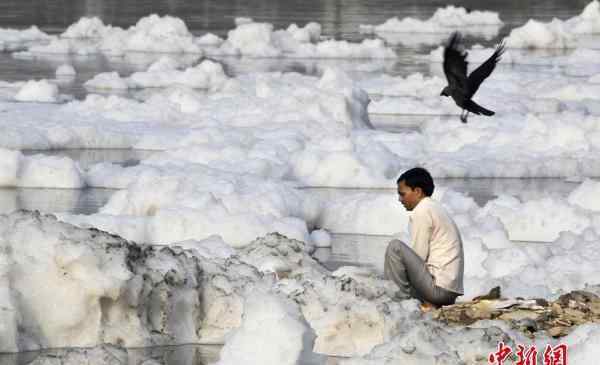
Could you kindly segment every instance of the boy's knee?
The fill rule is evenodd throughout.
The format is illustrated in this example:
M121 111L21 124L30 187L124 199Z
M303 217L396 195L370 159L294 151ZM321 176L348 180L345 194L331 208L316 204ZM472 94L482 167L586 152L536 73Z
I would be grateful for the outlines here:
M389 242L389 243L386 250L386 253L394 252L398 252L401 251L402 247L404 244L403 242L397 239L394 239Z

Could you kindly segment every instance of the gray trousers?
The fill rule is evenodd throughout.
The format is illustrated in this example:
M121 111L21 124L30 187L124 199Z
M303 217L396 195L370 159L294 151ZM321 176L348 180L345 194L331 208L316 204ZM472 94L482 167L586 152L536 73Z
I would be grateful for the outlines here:
M400 240L392 240L388 245L385 256L384 269L384 273L386 278L393 281L398 285L399 289L395 296L399 299L415 298L438 306L445 305L454 304L459 294L434 285L434 279L428 270L424 261L408 246Z

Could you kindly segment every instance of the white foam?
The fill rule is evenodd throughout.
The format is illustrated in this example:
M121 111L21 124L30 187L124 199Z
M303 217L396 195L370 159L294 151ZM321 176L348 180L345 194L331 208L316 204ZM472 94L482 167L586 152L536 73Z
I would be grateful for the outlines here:
M268 293L254 292L246 299L243 322L240 328L232 334L221 351L218 365L241 364L239 363L272 365L287 364L292 365L298 363L303 352L311 353L315 334L303 318L301 313L295 304L289 301ZM266 342L269 346L263 346Z
M32 54L44 53L89 55L101 52L113 56L122 56L128 52L190 53L197 54L203 53L194 41L194 36L190 33L185 24L180 18L153 14L142 18L133 26L127 29L105 25L97 18L82 18L77 22L71 25L61 36L63 38L55 38L47 45L30 47L28 51Z
M600 211L600 203L598 191L600 188L600 182L591 179L587 179L568 195L568 202L572 204L588 210L596 211Z
M25 187L58 188L80 188L85 187L85 183L82 172L77 164L71 159L64 157L56 157L40 155L34 155L21 158L21 163L18 174L18 186Z
M560 20L556 19L549 23L544 23L531 19L522 27L513 29L506 41L508 47L517 48L569 48L575 45L574 35L568 31L564 25Z
M178 61L171 57L167 56L162 56L162 57L150 65L147 70L149 72L157 72L170 71L179 69L181 65Z
M175 17L167 16L160 17L154 14L138 20L135 26L129 29L127 38L123 41L126 51L135 51L175 53L200 53L199 49L193 42L193 37L186 25L181 19Z
M142 63L145 70L125 78L113 73L93 78L99 88L122 88L162 86L162 90L149 90L136 100L117 96L90 95L84 100L58 105L0 103L4 123L0 145L14 150L0 150L2 165L0 185L61 188L110 187L119 189L97 215L61 215L64 220L113 232L138 242L168 244L189 249L178 258L201 257L209 262L201 268L232 270L241 259L247 276L273 279L279 291L272 306L247 312L264 320L257 336L242 336L254 323L250 318L226 346L223 360L238 359L244 351L283 327L280 346L255 356L258 363L292 343L285 359L293 359L307 344L298 339L313 329L318 350L344 356L368 354L375 346L388 342L370 355L373 364L392 352L394 361L431 363L435 358L457 363L476 353L433 333L446 333L405 320L415 303L393 303L387 295L396 288L369 270L342 269L330 276L303 256L301 261L281 255L310 248L286 251L267 245L260 257L248 258L231 247L247 246L254 238L274 231L320 246L329 246L334 232L405 236L408 218L391 189L385 193L359 192L320 200L297 186L376 187L394 188L396 175L407 167L423 163L437 177L573 177L584 180L569 196L534 197L506 192L480 208L466 195L438 188L436 196L448 209L463 235L466 259L464 300L501 285L504 295L552 298L565 291L599 283L598 249L597 183L585 177L597 174L600 131L597 76L576 65L592 65L597 52L581 47L567 54L538 57L511 50L476 95L476 101L498 113L492 118L472 117L466 126L453 117L418 118L419 128L392 133L372 129L366 110L399 113L459 114L456 104L438 95L445 84L440 64L432 64L432 77L416 74L399 77L352 74L359 84L338 70L316 68L322 77L285 73L254 73L228 78L220 65L206 60L193 68L178 55ZM188 52L211 46L216 52L260 56L369 57L387 54L380 40L360 44L323 39L318 23L277 30L265 23L241 21L233 36L219 42L213 37L197 40L176 19L151 17L126 30L83 20L69 29L74 37L87 37L82 46L73 39L58 39L46 49L76 53L104 52L121 55L129 50ZM32 239L38 246L13 244L14 251L25 250L52 268L75 264L80 282L64 284L59 277L30 271L31 263L24 257L23 272L40 275L20 289L31 289L41 276L51 283L35 305L35 313L53 313L42 317L41 331L54 334L52 345L92 345L100 332L115 340L123 332L128 345L147 344L142 330L117 326L118 322L133 326L117 307L111 307L113 326L97 331L101 296L103 305L122 293L121 280L105 275L124 272L103 268L89 246L68 245L51 254L41 250L66 232L54 227L46 231L1 225L3 232ZM138 165L127 167L104 163L82 171L71 159L24 155L16 150L28 148L78 148L152 148L160 151ZM242 306L233 298L211 294L236 292L231 278L208 271L202 275L219 284L219 290L205 292L203 299L231 301L229 305L204 306L213 322L199 327L208 337L198 336L194 327L178 326L176 338L221 341L224 333L238 325ZM4 310L1 348L17 349L18 320L39 318ZM594 350L594 327L573 334L569 342L577 345L576 359L589 359ZM64 289L74 315L44 310L44 304ZM475 46L470 51L469 62L482 62L493 50ZM505 65L525 61L544 66L525 73ZM161 281L173 264L157 259L154 267ZM7 287L0 288L0 305L13 309ZM306 304L300 309L278 297L282 292ZM195 293L180 296L185 309L193 308ZM6 271L16 266L0 263L0 279L6 284ZM369 245L369 255L382 257L382 248ZM148 320L159 327L160 315L148 315ZM159 41L152 27L170 36ZM369 97L359 86L380 98L369 103ZM6 83L9 93L24 85ZM458 339L470 338L467 333L451 334ZM521 240L545 242L538 245L516 242ZM283 312L276 320L263 316ZM576 67L561 73L569 62ZM535 45L544 41L540 30ZM475 330L478 342L485 334ZM278 272L294 272L286 278ZM309 226L322 228L309 233Z
M121 78L116 72L102 73L97 75L92 79L86 82L84 86L94 89L116 89L166 87L180 85L192 88L207 89L214 91L224 88L229 78L225 74L221 64L206 60L196 66L188 68L181 71L176 69L177 64L162 59L151 65L147 72L136 72L125 78Z
M565 202L556 200L549 198L536 201L532 201L522 204L517 199L506 197L501 197L486 204L484 211L499 217L508 229L510 239L521 241L542 241L551 242L557 239L560 232L565 231L573 232L579 234L591 223L587 216L573 207L569 207ZM551 215L545 214L550 211L555 212Z
M593 362L600 354L600 325L590 323L579 326L572 332L564 338L561 342L568 346L568 361L572 363L586 363Z
M259 180L255 181L257 188L249 189L247 184L254 179L241 179L230 174L225 174L198 166L192 171L189 167L184 170L174 169L146 169L124 190L115 194L100 213L113 215L115 220L121 215L132 215L146 217L147 224L145 240L156 243L194 239L202 239L214 234L221 235L227 243L237 246L245 245L256 237L273 231L277 231L297 239L308 241L309 237L305 222L301 219L310 220L312 212L312 202L288 187L280 186L274 182ZM212 189L215 184L221 187L219 192ZM115 231L126 236L128 232Z
M73 77L76 75L76 71L71 64L62 64L56 69L55 73L57 77Z
M15 100L25 102L48 102L50 103L58 101L59 94L57 85L51 83L46 80L34 81L36 80L31 80L21 87L15 96Z
M408 17L401 19L394 17L379 25L360 25L360 32L365 33L374 33L392 44L414 45L423 44L439 44L446 40L451 30L459 30L464 33L482 36L487 39L495 37L503 23L500 19L498 13L489 11L469 11L464 8L450 5L443 8L438 8L431 18L424 20Z
M223 43L223 39L211 33L209 33L200 37L195 40L195 43L201 46L218 46Z
M30 28L23 30L0 28L0 50L7 51L15 51L25 49L31 43L39 43L48 41L51 37L49 35L43 32L36 26L31 26Z
M83 17L76 22L70 25L61 35L62 37L69 38L101 38L105 36L110 32L112 28L111 26L107 26L97 17Z
M578 36L583 34L600 33L600 3L596 0L594 0L586 6L581 14L564 21L554 18L550 23L544 23L531 19L524 26L513 29L506 40L508 46L515 48L572 48L578 45Z
M132 52L179 53L201 55L205 52L212 55L240 55L256 57L333 58L397 58L395 52L381 41L367 39L359 43L330 39L321 41L321 24L311 22L302 27L292 23L287 29L275 30L271 23L258 23L248 19L237 22L236 28L228 32L227 38L223 40L212 34L206 34L200 37L193 36L180 18L153 14L142 18L133 26L127 29L105 25L97 18L83 18L69 27L61 37L53 37L49 44L31 46L25 55L48 54L68 54L89 55L101 52L110 56L124 56Z
M96 43L91 43L85 40L61 38L53 37L48 44L40 45L34 45L30 47L27 52L28 55L36 54L63 55L72 55L87 56L99 53L100 51Z
M218 49L204 49L207 53L217 55L239 55L255 57L291 57L314 58L393 58L397 57L394 51L385 45L383 41L366 39L359 43L355 43L330 39L319 41L321 29L320 25L316 23L310 23L301 28L294 24L290 25L286 30L274 30L273 24L265 23L245 22L240 24L233 30L229 31L227 39Z
M421 33L447 33L450 29L485 25L492 26L499 26L503 24L499 17L499 13L488 11L468 11L462 7L457 7L450 5L444 8L438 8L432 16L432 17L426 20L421 20L409 17L405 18L401 20L396 17L391 18L381 25L375 26L367 26L361 25L361 29L366 31L371 29L376 32L405 32L412 33L416 30ZM468 34L471 28L464 28Z
M235 25L237 26L245 24L253 23L254 21L252 18L248 17L236 17L234 20Z
M108 72L95 75L92 79L85 82L84 85L85 87L99 89L126 89L129 87L126 81L121 78L117 72Z
M1 165L0 172L0 186L5 187L12 187L18 185L19 177L19 167L23 158L23 156L19 151L15 151L3 149L0 149L0 156L2 157L0 160Z
M321 229L317 229L319 230L315 230L310 233L311 239L315 246L316 247L324 248L325 247L331 247L331 236L327 230Z

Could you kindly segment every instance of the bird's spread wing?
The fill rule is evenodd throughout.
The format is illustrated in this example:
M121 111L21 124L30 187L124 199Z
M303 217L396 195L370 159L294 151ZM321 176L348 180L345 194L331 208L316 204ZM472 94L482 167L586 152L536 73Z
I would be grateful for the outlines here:
M443 68L450 87L454 89L462 89L466 95L469 91L469 84L467 76L467 63L466 58L467 54L459 48L460 46L461 38L460 33L454 32L451 37L448 44L444 50L444 57Z
M482 64L469 75L468 80L468 85L471 97L477 91L480 85L492 72L495 68L496 64L500 61L502 55L505 49L504 43L499 43L494 53Z

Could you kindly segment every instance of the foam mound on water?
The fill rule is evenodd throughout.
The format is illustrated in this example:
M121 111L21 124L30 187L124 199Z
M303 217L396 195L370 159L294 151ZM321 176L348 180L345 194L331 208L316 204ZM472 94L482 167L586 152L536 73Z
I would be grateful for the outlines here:
M578 42L578 36L585 34L600 33L600 3L596 0L594 0L587 5L580 15L571 18L564 21L555 18L550 23L544 23L531 19L526 24L521 27L513 29L506 40L508 47L517 48L572 48L576 46Z
M225 87L229 78L225 74L221 64L206 60L195 66L180 70L176 70L176 64L170 63L168 60L162 59L150 65L147 72L136 72L126 78L122 78L115 72L97 74L93 79L87 81L84 86L91 89L108 89L147 88L166 87L178 85L186 86L192 88L205 89L216 91Z
M25 102L49 102L47 103L57 102L59 94L58 87L54 84L51 83L46 80L42 80L38 81L33 80L28 82L22 86L15 96L15 100Z
M424 44L439 44L444 42L452 30L459 30L466 34L478 36L482 36L486 39L491 39L496 36L503 23L500 19L498 13L490 11L471 11L464 8L450 5L444 8L437 9L431 18L424 20L408 17L401 19L394 17L379 25L360 25L360 33L375 34L391 44L415 45Z

